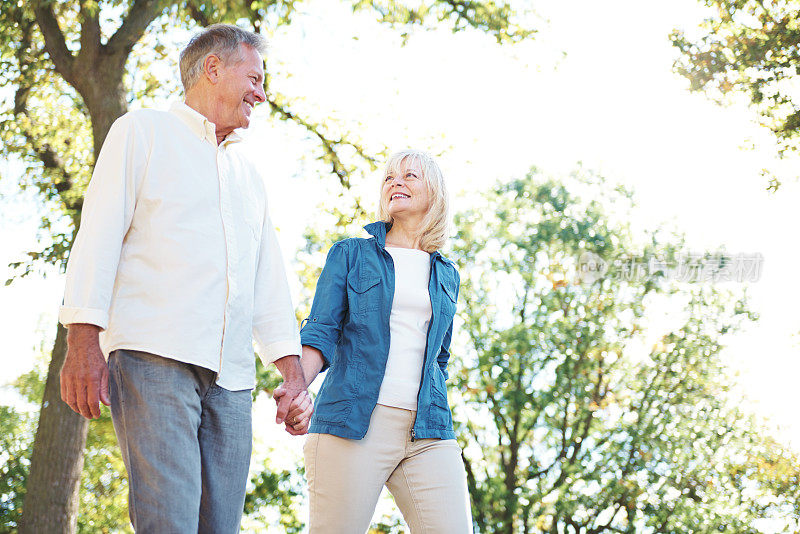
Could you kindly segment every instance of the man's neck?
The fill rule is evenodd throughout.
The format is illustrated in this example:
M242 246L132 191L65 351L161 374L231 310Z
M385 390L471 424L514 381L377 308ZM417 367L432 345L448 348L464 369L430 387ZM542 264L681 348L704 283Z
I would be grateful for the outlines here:
M185 104L205 117L215 125L215 131L216 139L218 146L233 130L233 128L220 129L216 103L203 97L203 93L191 91L186 95Z

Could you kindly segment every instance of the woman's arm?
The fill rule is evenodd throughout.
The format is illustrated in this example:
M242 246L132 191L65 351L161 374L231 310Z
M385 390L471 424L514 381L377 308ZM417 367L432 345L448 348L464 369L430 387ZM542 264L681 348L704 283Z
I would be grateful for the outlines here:
M330 365L340 338L342 329L348 310L347 290L348 252L345 242L340 241L332 246L328 254L325 265L318 279L313 302L309 315L300 331L301 343L304 347L303 351L305 355L305 345L316 350L316 355L322 359L322 371ZM309 383L320 371L308 368L315 371L308 381Z
M321 351L316 348L307 345L303 345L302 350L301 365L305 379L306 387L310 386L319 374L324 364L324 359Z
M313 410L313 406L308 395L305 395L298 398L292 405L291 410L287 416L286 421L286 430L293 435L301 435L307 432ZM305 378L305 387L310 386L318 375L322 368L324 363L324 359L322 353L317 349L307 345L302 345L302 356L300 360L301 367Z

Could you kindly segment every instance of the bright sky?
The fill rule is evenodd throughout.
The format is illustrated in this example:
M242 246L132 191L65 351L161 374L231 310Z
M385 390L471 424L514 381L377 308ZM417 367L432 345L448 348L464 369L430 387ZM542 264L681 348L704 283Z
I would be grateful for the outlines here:
M751 306L762 317L754 327L731 340L726 356L738 372L749 406L782 427L781 435L800 445L800 425L788 396L800 367L799 324L786 305L800 296L800 282L793 272L800 259L797 249L785 242L786 228L799 227L800 215L795 204L799 185L786 182L777 195L766 192L760 173L763 167L775 167L772 139L745 108L722 108L686 90L687 82L670 70L676 54L667 37L674 27L692 30L704 14L694 0L655 4L629 1L542 2L541 13L549 19L535 42L502 48L483 35L416 31L403 48L395 35L377 28L367 18L355 25L347 11L319 2L302 19L303 29L275 35L272 54L292 66L292 77L279 87L285 94L304 95L307 108L356 123L351 128L369 143L385 144L392 150L414 145L439 154L458 206L468 205L471 193L487 188L496 180L521 176L532 164L552 173L570 172L578 162L634 189L638 206L632 222L637 228L675 228L686 234L689 246L696 251L724 247L731 253L761 253L764 257L762 278L750 286ZM324 199L324 187L313 194L316 179L302 176L304 152L286 153L287 133L270 131L266 150L259 144L258 153L274 176L271 206L287 242L297 242L302 223L295 225L298 198L309 198L308 206ZM288 183L282 178L294 174L296 178Z
M795 273L800 257L786 237L791 228L800 228L800 211L795 207L799 184L786 182L777 195L767 194L761 168L773 166L771 137L752 122L753 116L743 108L720 108L698 94L688 94L686 81L671 72L676 52L667 39L673 27L693 28L703 16L696 0L675 0L668 2L614 1L538 2L540 13L549 19L534 42L502 47L479 33L413 32L404 48L396 33L377 26L368 15L354 17L347 8L319 0L303 3L294 25L271 36L270 69L291 68L291 77L274 82L283 94L302 97L296 108L314 117L333 116L371 146L387 146L392 150L413 146L438 154L458 206L466 206L474 191L486 189L496 180L521 176L532 164L553 174L571 171L578 162L634 189L638 206L632 222L636 228L674 227L685 233L693 250L725 248L731 253L761 253L765 258L761 279L750 287L751 306L762 317L755 327L733 339L725 355L739 372L747 404L782 428L781 435L800 445L800 426L788 395L800 370L796 315L787 308L800 297L800 279ZM270 122L264 108L257 115L250 144L253 156L267 169L272 211L287 257L299 244L302 227L335 184L320 184L311 171L310 143L298 142L299 129ZM55 274L45 280L34 278L0 289L0 336L4 341L2 383L31 367L32 348L52 337L64 279ZM8 180L0 180L3 220L0 230L0 266L16 259L35 244L36 209L33 197L17 198ZM0 177L14 170L0 161Z

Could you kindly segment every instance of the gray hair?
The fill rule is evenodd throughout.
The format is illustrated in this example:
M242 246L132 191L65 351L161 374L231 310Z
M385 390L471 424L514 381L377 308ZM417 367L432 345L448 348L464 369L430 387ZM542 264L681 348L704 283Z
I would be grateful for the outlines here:
M215 55L224 61L229 61L234 54L239 54L240 45L245 44L255 48L261 55L265 54L267 43L265 37L230 24L213 24L192 37L188 44L182 51L180 55L180 69L181 79L185 92L192 88L200 78L205 60L210 55Z

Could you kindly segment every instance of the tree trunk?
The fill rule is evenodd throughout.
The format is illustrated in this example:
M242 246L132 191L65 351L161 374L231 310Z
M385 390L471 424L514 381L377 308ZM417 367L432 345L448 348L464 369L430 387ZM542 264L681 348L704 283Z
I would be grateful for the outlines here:
M72 411L68 405L61 400L60 389L60 371L66 355L66 329L59 324L47 377L45 391L32 453L30 472L27 485L19 534L63 533L72 534L76 531L77 524L79 485L84 462L84 450L88 428L88 420ZM87 81L87 86L91 90L83 97L92 121L95 161L112 123L127 110L122 82L108 84L108 79L122 78L118 76L96 77ZM77 234L80 217L76 217L73 239ZM105 86L104 98L95 97L103 92ZM107 89L115 88L116 92Z
M78 508L79 483L84 461L84 450L89 421L72 411L68 405L61 400L59 375L66 353L66 329L59 325L49 367L37 431L34 442L19 534L42 534L71 533L75 531Z

